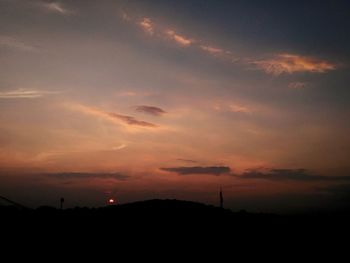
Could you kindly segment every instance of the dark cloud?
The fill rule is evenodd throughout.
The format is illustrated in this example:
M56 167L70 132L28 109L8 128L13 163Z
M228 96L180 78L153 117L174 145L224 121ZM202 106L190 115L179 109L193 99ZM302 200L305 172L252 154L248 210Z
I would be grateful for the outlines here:
M239 176L237 177L244 179L263 179L275 181L291 180L304 181L350 181L350 176L326 176L316 175L312 174L309 170L305 169L270 169L266 170L248 170Z
M136 111L152 115L156 116L160 116L166 113L167 112L158 107L143 105L141 105L136 107Z
M199 163L197 161L189 159L185 159L179 158L176 160L188 163Z
M130 177L127 175L122 174L118 173L94 173L76 172L64 172L60 173L49 173L45 175L61 179L96 179L94 178L101 179L110 179L122 181L129 179Z
M179 167L159 168L164 171L173 172L181 175L198 174L206 174L218 176L223 174L227 174L231 172L231 168L224 166L212 166L206 167L194 166L192 167Z
M145 121L139 120L131 116L128 116L115 113L107 112L108 116L112 117L124 122L125 123L129 125L132 125L146 127L151 127L153 128L158 127L158 126L152 123L147 122Z

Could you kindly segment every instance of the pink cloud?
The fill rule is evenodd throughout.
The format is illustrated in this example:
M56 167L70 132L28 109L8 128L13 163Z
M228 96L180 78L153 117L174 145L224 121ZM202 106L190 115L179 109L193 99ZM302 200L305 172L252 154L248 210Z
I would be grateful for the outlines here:
M202 45L201 44L200 49L202 49L202 50L214 55L223 54L224 52L224 50L220 48L213 47L211 46Z
M257 60L252 62L257 68L262 70L269 74L275 75L277 76L281 74L286 73L290 74L298 72L324 73L337 68L337 66L333 63L315 58L302 56L293 54L279 54L272 57L274 58L262 60Z
M150 35L153 35L154 33L154 25L150 18L146 18L146 17L142 19L143 20L138 23L138 24L144 31Z
M165 32L168 37L172 40L173 40L178 44L184 47L187 47L191 45L195 42L193 39L190 39L184 36L178 34L174 31L172 30L168 30Z

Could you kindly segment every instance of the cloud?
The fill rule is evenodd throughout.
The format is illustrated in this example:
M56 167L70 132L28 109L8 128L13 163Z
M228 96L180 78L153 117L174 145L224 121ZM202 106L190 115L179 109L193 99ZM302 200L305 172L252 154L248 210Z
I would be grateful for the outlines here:
M122 145L112 147L112 150L116 150L115 151L123 149L127 147L127 145L125 144L120 144Z
M184 36L178 34L173 30L166 30L165 33L168 37L169 39L173 40L178 44L181 46L186 47L190 46L191 45L195 42L193 39L190 39Z
M305 169L273 169L257 170L251 169L253 170L248 170L239 176L238 177L242 179L262 179L276 181L294 180L299 181L350 181L350 176L327 176L315 175L311 174L309 170Z
M220 55L224 53L224 50L220 48L216 48L211 46L200 45L199 47L204 51L205 51L213 55Z
M59 92L55 91L36 90L34 89L19 89L15 90L9 91L4 91L0 92L0 99L34 99L43 97L47 95L53 94L57 94Z
M137 24L145 31L145 32L151 35L155 34L154 33L154 25L150 18L143 18L143 20Z
M158 107L143 105L136 107L136 111L152 115L156 116L160 116L166 113L167 112Z
M0 47L10 48L12 49L29 52L33 52L38 51L38 48L34 46L28 44L16 38L9 36L0 35Z
M199 39L190 38L180 34L174 30L155 23L151 18L144 17L140 20L134 19L126 13L122 11L120 14L121 19L128 22L133 23L142 28L148 35L157 37L162 40L166 39L171 40L182 47L187 47L191 46L197 49L205 52L222 59L228 60L232 62L237 62L238 58L232 56L232 52L218 47L214 47L210 45L208 45L204 42Z
M159 127L158 125L148 122L140 120L137 119L131 116L124 115L117 113L111 112L107 112L94 107L90 107L78 104L68 104L70 105L66 105L71 109L76 110L85 114L86 114L99 117L109 121L116 122L119 124L123 124L129 126L135 126L145 128L154 128Z
M181 175L198 174L205 174L218 176L223 174L227 174L231 172L231 168L224 166L214 166L204 167L198 166L195 166L191 167L177 167L161 168L159 169L164 171L176 173Z
M302 82L292 82L288 84L288 88L295 89L301 89L306 87L306 83Z
M133 125L145 127L151 127L153 128L158 126L152 123L140 120L137 119L131 116L123 115L116 113L110 112L106 112L107 115L113 118L115 118L122 121L123 122L129 125Z
M62 15L68 15L73 14L73 11L67 9L62 3L58 2L43 2L39 4L46 10L50 12Z
M248 107L236 104L233 104L229 105L229 107L231 112L240 113L250 113L252 112Z
M61 173L50 173L46 174L46 175L60 179L111 179L120 181L124 181L130 178L130 176L118 173L96 173L76 172L63 172Z
M120 16L124 21L128 22L132 21L132 19L129 14L122 10L121 12L120 10Z
M189 159L185 159L180 158L176 159L176 160L188 163L198 163L198 161L193 160Z
M275 75L277 76L281 74L286 73L290 74L298 72L324 73L337 68L335 64L324 60L292 54L277 54L273 58L264 60L258 60L251 62L253 64L259 69L264 71L269 74Z

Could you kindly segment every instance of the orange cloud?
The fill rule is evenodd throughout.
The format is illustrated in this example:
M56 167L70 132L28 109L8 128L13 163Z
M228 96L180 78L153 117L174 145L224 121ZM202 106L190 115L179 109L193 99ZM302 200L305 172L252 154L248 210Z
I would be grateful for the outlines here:
M150 18L143 18L143 20L137 24L144 30L144 31L150 35L153 35L154 33L154 25Z
M258 69L262 70L269 74L272 74L277 76L283 73L286 73L290 74L298 72L324 73L328 71L336 69L336 65L330 62L310 57L306 57L298 55L290 54L279 54L270 59L253 61L252 64L256 65Z
M172 30L168 30L165 32L168 37L173 40L178 44L184 47L187 47L193 44L194 42L194 40L187 38L184 36L178 34L174 31Z

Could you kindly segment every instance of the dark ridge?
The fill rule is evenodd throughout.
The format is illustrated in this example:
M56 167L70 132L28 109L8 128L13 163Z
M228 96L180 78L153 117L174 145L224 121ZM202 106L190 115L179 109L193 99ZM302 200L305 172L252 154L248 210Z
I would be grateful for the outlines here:
M184 236L205 240L210 235L219 235L229 239L236 237L249 241L252 237L259 238L274 235L281 237L286 235L293 236L306 232L316 236L322 228L322 235L335 234L346 231L350 217L350 213L326 214L309 214L286 216L272 214L254 213L243 211L236 212L226 209L194 202L175 200L162 200L156 199L118 205L113 205L96 208L79 207L66 209L59 209L48 206L43 206L36 209L21 209L13 205L5 206L0 206L0 220L3 232L8 232L11 237L14 232L29 236L35 236L39 234L48 238L55 236L62 236L66 238L74 235L77 240L88 239L93 235L104 236L108 235L116 239L121 236L142 235L146 243L148 239L171 240L174 236L183 240Z

